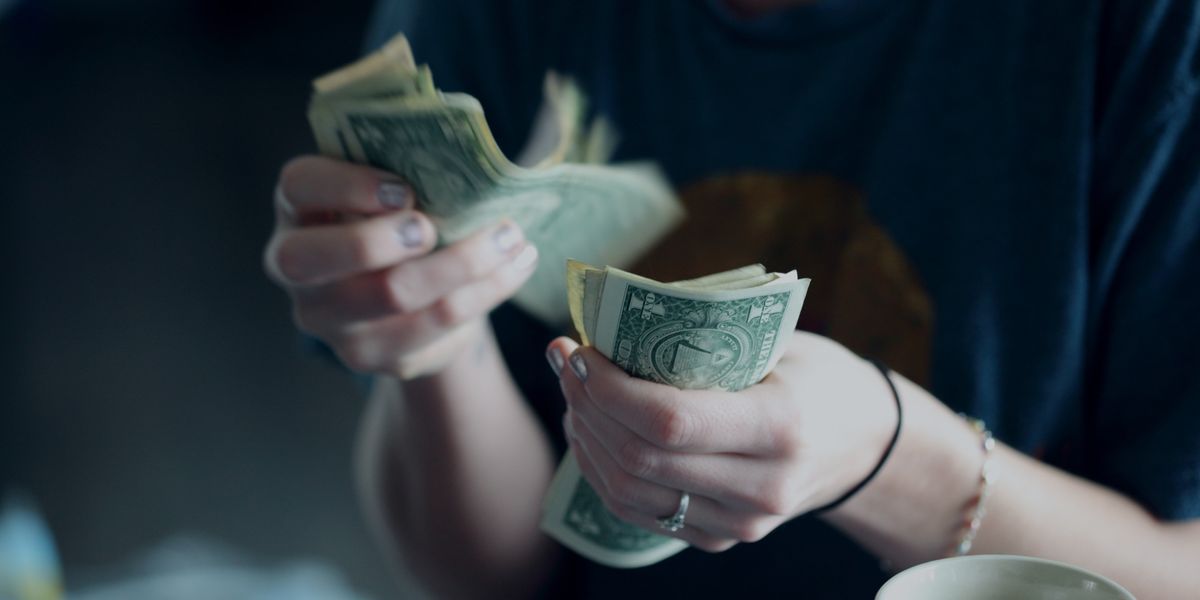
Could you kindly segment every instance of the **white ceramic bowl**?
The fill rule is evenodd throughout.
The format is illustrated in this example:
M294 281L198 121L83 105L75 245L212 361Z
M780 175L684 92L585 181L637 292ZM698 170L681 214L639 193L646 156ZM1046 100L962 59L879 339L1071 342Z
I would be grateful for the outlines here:
M1029 557L998 555L978 555L937 560L912 567L892 577L878 592L875 600L1134 600L1134 596L1114 582L1104 577L1067 564Z

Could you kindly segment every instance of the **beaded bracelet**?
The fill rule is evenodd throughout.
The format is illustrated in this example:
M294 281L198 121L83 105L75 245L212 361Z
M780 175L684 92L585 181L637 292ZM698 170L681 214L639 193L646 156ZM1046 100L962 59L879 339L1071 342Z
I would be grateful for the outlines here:
M986 513L986 502L994 482L994 474L991 468L991 460L995 442L992 432L988 430L984 421L960 414L980 436L983 453L983 461L981 466L977 493L965 504L964 511L968 514L962 523L957 541L947 554L953 556L962 556L969 552L977 536Z

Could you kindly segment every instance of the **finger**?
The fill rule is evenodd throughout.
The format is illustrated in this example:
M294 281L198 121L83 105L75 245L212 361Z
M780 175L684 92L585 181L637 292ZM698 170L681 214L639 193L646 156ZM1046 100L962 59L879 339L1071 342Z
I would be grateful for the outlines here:
M547 350L552 366L570 364L571 368L560 367L554 369L562 379L562 390L571 412L586 424L617 466L632 476L650 481L671 489L685 489L714 499L736 510L767 515L792 514L792 500L797 496L793 479L779 462L739 453L678 452L665 449L646 440L602 410L602 403L589 395L580 382L579 371L587 369L582 356L575 352L580 346L568 338L561 337L552 341Z
M581 422L568 412L564 417L569 439L584 477L604 501L606 508L620 519L656 533L673 536L699 547L723 550L736 540L736 531L726 524L741 521L742 517L705 497L689 494L688 510L684 513L684 528L672 533L659 526L658 519L673 516L679 506L681 492L626 476L613 468L604 450L596 449L596 442Z
M567 362L584 374L584 388L600 410L659 448L681 452L727 452L753 454L769 452L772 447L770 424L761 398L754 394L704 390L682 390L630 376L592 348L581 347L573 353Z
M317 324L315 334L330 338L339 355L353 371L370 372L391 369L399 358L422 349L467 323L484 316L515 293L536 270L537 252L534 246L527 244L524 251L483 279L457 289L419 311L370 322L352 324L330 331L336 324Z
M652 518L633 512L621 505L613 504L600 480L594 464L578 440L568 430L568 443L583 476L605 505L606 510L621 520L651 532L682 540L691 546L707 552L721 552L727 550L737 544L736 540L720 538L693 524L684 523L684 528L672 532L660 527Z
M573 378L564 383L564 394L571 412L581 421L606 453L613 464L632 477L658 484L668 489L685 489L690 492L712 498L735 509L750 512L770 512L766 502L776 496L772 488L780 478L780 465L773 461L733 454L672 452L649 443L599 409L596 404L582 389L577 379Z
M566 364L566 359L580 346L577 342L565 336L561 336L554 339L547 345L546 356L552 371L557 376L561 376Z
M393 210L412 207L414 196L410 187L404 185L392 174L369 167L321 156L309 155L292 159L281 169L276 198L277 208L295 223L304 223L306 218L331 213L362 215L372 215Z
M510 220L504 219L496 224L429 255L403 262L392 268L387 276L391 302L400 312L410 312L429 306L442 297L463 286L486 277L524 252L529 247L520 228Z
M429 252L436 242L436 232L431 222L424 216L414 211L404 211L342 224L280 229L272 237L267 249L268 273L281 284L293 286L311 286L325 284L357 274L374 271Z
M317 333L341 330L355 324L393 318L403 315L393 292L389 286L388 270L381 270L350 277L321 286L291 289L297 324L302 330Z
M509 221L502 222L438 251L406 260L389 269L355 276L323 286L293 289L298 323L304 330L325 331L359 321L367 321L415 313L434 304L455 290L495 274L501 268L520 259L524 266L536 262L536 250L524 240L518 228ZM454 302L448 309L459 306Z

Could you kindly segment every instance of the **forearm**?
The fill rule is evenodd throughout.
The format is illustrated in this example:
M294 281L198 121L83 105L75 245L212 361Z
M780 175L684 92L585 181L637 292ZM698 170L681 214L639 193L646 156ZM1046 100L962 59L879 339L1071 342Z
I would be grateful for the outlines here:
M406 565L436 592L451 597L519 597L536 585L552 568L555 549L538 529L539 508L554 467L547 437L512 382L488 327L482 324L479 339L440 374L400 384L391 378L378 378L363 427L359 457L363 502L390 544L403 555Z
M996 480L986 501L987 512L971 552L1038 556L1079 565L1115 579L1143 599L1184 597L1200 588L1200 574L1193 568L1200 555L1200 522L1162 524L1132 501L1108 489L1056 469L998 443L990 463ZM905 406L905 428L888 464L860 494L826 518L886 561L898 567L946 556L960 533L966 502L976 493L982 458L979 436L958 417L920 387L896 376L897 385Z
M1139 505L1118 493L1039 462L1007 447L998 447L995 461L998 479L995 493L989 501L988 513L975 546L978 553L1014 553L1051 558L1082 566L1113 578L1143 600L1184 598L1195 594L1200 587L1200 521L1165 523L1157 520Z

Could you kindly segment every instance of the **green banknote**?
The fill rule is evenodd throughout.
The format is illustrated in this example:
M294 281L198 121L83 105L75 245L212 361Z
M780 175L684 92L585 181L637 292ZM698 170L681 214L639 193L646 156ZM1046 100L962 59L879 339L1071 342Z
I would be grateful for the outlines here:
M683 389L719 389L736 392L760 381L777 363L796 324L809 282L793 273L767 273L759 264L692 280L663 284L612 268L599 269L574 260L568 264L568 295L572 319L583 340L633 376ZM628 568L650 565L681 551L687 544L626 523L607 512L599 497L582 476L574 456L569 452L558 468L544 502L541 528L559 541L591 559L610 566Z
M547 79L548 120L557 136L539 155L536 168L524 168L511 163L495 144L479 101L465 94L443 93L435 89L429 69L415 65L403 36L397 37L380 51L317 80L308 116L321 152L396 173L412 185L419 195L420 207L436 224L441 243L452 243L506 216L518 223L542 256L536 272L515 296L513 301L544 321L556 325L566 321L567 307L563 284L567 256L598 263L628 265L647 250L683 217L682 208L662 174L649 164L609 165L571 163L568 159L585 156L604 156L613 136L602 128L586 128L576 122L582 118L583 97L569 82L553 77Z

